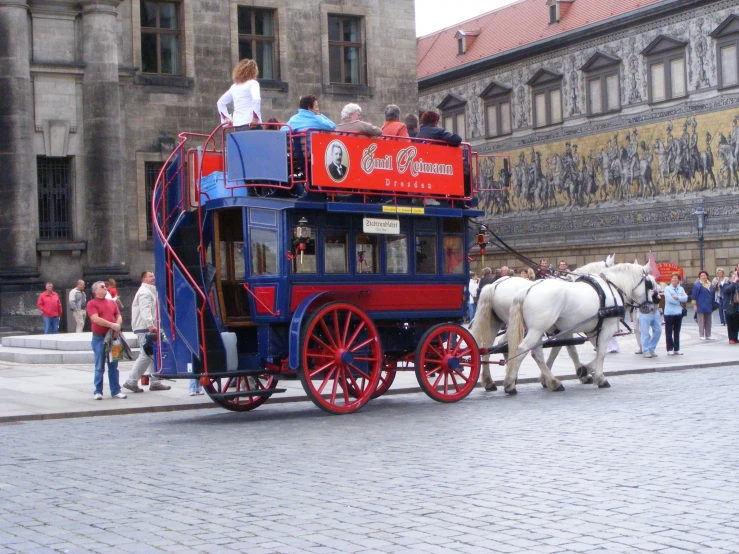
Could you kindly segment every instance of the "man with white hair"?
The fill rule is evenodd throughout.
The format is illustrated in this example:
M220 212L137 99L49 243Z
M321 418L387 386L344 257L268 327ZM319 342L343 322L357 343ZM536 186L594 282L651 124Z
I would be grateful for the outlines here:
M83 280L78 280L75 288L71 289L68 298L68 306L74 317L76 325L75 332L79 333L83 332L86 316L86 311L85 311L87 299L84 291L85 287L85 284Z
M336 126L336 131L349 132L367 135L373 137L382 135L382 129L364 121L361 121L362 109L358 104L351 103L344 106L341 113L342 122Z

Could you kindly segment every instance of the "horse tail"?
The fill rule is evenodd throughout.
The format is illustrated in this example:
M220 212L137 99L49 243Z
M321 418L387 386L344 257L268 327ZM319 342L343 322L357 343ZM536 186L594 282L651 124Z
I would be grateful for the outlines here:
M483 346L489 346L494 344L496 337L491 336L491 322L497 317L494 311L494 301L495 287L487 285L481 290L479 296L474 317L471 325L470 330L478 345Z
M519 347L524 338L525 332L523 314L523 306L528 290L525 290L518 293L514 298L510 308L509 316L509 320L507 328L508 350L508 358L512 358L518 355Z

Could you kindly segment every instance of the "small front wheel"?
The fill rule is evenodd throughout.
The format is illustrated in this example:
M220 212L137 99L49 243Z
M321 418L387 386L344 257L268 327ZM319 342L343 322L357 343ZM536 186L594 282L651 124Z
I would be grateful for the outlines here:
M466 397L475 387L480 371L480 358L479 349L474 339L467 329L455 324L443 323L433 327L424 334L416 349L415 362L415 373L420 386L429 397L440 402L456 402Z
M265 373L253 376L247 376L221 377L210 380L210 384L204 386L204 389L215 402L227 410L239 412L250 411L262 405L270 398L271 394L265 393L276 388L278 381L273 374ZM261 395L251 395L237 396L233 398L223 399L217 396L253 390L260 391Z

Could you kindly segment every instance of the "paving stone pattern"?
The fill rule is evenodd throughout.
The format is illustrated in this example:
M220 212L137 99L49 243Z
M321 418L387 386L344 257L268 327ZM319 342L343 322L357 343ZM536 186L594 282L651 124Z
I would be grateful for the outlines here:
M608 391L572 383L564 393L551 393L536 385L520 385L517 398L476 389L468 399L454 405L437 404L421 393L377 399L356 415L327 416L308 403L267 405L247 415L216 411L118 416L0 425L0 552L208 553L517 552L739 552L738 416L739 367L613 377Z

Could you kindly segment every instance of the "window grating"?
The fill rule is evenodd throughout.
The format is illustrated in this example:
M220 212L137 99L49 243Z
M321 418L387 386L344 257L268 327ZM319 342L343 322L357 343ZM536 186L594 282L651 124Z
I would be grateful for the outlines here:
M70 206L71 202L71 161L71 157L62 158L38 157L37 162L38 203L39 219L39 234L41 240L67 240L72 238Z

